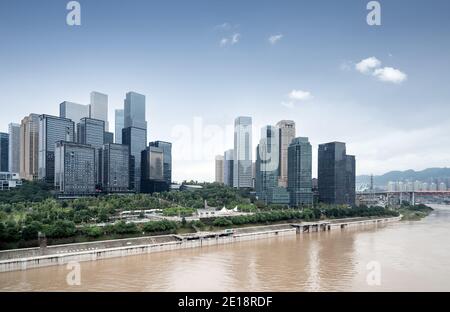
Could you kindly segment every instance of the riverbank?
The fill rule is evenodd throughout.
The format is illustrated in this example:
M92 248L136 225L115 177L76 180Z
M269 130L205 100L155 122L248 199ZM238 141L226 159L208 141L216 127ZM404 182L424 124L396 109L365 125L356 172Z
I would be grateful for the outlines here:
M419 221L428 216L434 209L426 205L420 204L419 205L411 206L405 206L401 207L398 211L402 216L402 221Z
M93 261L110 258L180 249L226 244L244 241L288 235L306 235L311 232L315 232L335 230L343 230L349 227L369 225L399 221L401 217L389 217L385 218L362 218L340 219L311 222L306 222L239 228L217 232L202 232L180 235L167 235L85 243L50 246L42 248L33 248L9 250L0 252L0 272L14 271L56 265L63 265L73 261L79 262L84 261Z

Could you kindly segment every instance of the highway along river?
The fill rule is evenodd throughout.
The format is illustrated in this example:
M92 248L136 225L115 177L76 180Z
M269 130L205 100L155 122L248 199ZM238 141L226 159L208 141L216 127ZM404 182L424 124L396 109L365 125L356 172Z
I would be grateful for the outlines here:
M0 273L0 290L5 291L450 291L450 206L435 206L435 211L422 221L394 223L333 231L281 237L199 248L171 251L80 263L79 272L64 265L11 272Z

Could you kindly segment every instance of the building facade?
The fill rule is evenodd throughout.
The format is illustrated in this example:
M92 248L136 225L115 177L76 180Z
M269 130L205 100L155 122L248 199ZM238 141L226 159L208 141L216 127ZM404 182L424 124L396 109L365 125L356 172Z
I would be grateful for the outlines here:
M55 171L54 176L54 180L55 190L59 193L65 195L85 195L94 194L96 190L95 167L95 148L89 145L71 142L61 141L55 143L54 158L54 167Z
M154 142L150 142L148 146L152 146L160 148L163 150L163 159L164 179L166 183L170 186L172 182L172 143L163 141L156 141Z
M9 149L8 147L9 154L8 159L9 163L8 167L9 169L8 171L12 173L20 173L20 125L15 123L11 123L8 125L9 141Z
M141 188L141 192L148 193L160 192L169 190L170 184L166 183L164 172L164 152L163 148L154 146L150 146L146 148L146 150L142 151L142 173Z
M283 187L287 187L288 177L288 148L290 144L295 137L296 132L295 127L295 122L291 120L282 120L275 125L279 130L279 142L280 146L279 151L279 159L280 163L279 170L279 186Z
M313 204L312 179L312 147L307 137L300 137L298 138L294 138L288 148L288 190L290 194L290 205L297 207L304 205L309 205Z
M118 144L122 144L122 130L124 127L124 110L122 109L116 109L115 112L115 143Z
M9 134L7 133L0 133L0 172L9 172Z
M236 188L251 188L253 183L252 182L252 121L251 117L238 117L235 119L234 132L234 158L233 166L234 164L233 175L233 186Z
M215 158L215 182L223 184L224 182L224 156L220 155L217 155Z
M30 115L22 119L21 123L20 132L20 178L30 181L36 180L38 177L38 169L39 161L38 163L39 151L39 115L35 114L30 114Z
M77 123L83 118L90 117L90 112L89 105L85 105L67 101L65 101L60 104L60 112L59 117L64 118L70 119L76 123Z
M94 91L90 93L90 107L89 105L90 113L88 117L89 117L93 119L103 120L105 124L105 131L109 132L108 111L108 95L98 92Z
M74 137L75 127L74 122L70 119L47 115L39 115L39 146L38 169L38 178L53 185L54 181L55 169L55 143L61 141L74 142Z
M224 167L223 172L224 180L224 184L228 186L233 186L233 182L234 158L234 151L235 150L231 149L224 152L224 163L223 161Z
M129 187L129 151L128 146L119 144L105 144L100 151L99 156L101 166L102 186L103 191L108 193L127 192Z
M140 193L141 179L141 163L142 151L146 150L147 142L147 123L145 119L146 113L146 101L144 95L133 92L127 92L124 104L124 127L122 131L122 138L123 144L128 146L130 155L130 189Z
M355 157L346 154L346 148L345 143L337 142L328 143L319 145L318 154L318 188L320 201L328 204L351 205L355 205Z

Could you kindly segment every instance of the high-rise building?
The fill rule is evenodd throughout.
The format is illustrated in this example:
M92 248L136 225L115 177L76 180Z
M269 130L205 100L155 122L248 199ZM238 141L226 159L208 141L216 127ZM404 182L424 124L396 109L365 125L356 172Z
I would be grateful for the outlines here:
M280 147L279 151L280 155L279 158L280 162L279 171L279 186L283 187L287 187L288 173L288 148L290 144L295 137L296 132L295 127L295 122L291 120L282 120L277 123L276 126L279 130L279 139Z
M0 133L0 172L9 172L9 134L7 133Z
M67 101L65 101L60 104L60 117L70 119L76 123L78 122L83 118L89 117L90 115L89 105L85 105Z
M234 136L234 153L233 186L236 188L252 188L252 121L251 117L238 117L235 119Z
M55 165L55 143L61 141L74 142L74 133L75 127L74 122L70 119L47 115L39 115L39 137L38 178L52 184L54 183Z
M122 130L124 127L124 110L122 109L116 109L115 112L115 143L118 144L122 144Z
M128 146L119 144L105 144L100 151L101 174L102 178L102 185L103 191L110 193L117 192L127 192L129 185L129 151Z
M10 123L8 127L9 131L8 130L9 136L9 149L8 147L9 153L8 160L9 162L8 171L12 173L20 173L20 125L15 123Z
M261 138L256 150L255 176L255 180L256 195L259 200L269 204L289 204L289 194L286 189L278 185L278 178L280 162L279 161L279 147L280 149L279 140L279 133L278 129L272 126L264 126L261 131Z
M163 151L164 179L166 183L170 186L172 182L172 143L163 141L157 141L153 142L150 142L149 145L150 146L161 148Z
M103 120L88 118L82 118L77 125L77 134L78 138L77 142L81 144L89 145L95 148L96 151L95 156L95 169L96 183L100 184L102 179L101 174L98 153L102 148L104 144L105 134L105 124Z
M147 123L145 119L146 112L145 101L145 96L134 92L127 92L124 104L124 127L122 131L122 140L123 144L128 145L130 153L130 189L140 193L141 179L141 163L142 151L146 150L147 140Z
M346 148L345 143L337 142L333 142L319 145L318 156L318 185L320 201L331 204L354 205L355 203L355 157L346 154Z
M95 193L96 188L95 175L95 148L89 145L71 142L60 141L55 143L54 154L54 180L55 190L61 194L68 195L83 195Z
M108 95L98 92L94 91L90 93L90 113L89 117L93 119L97 119L102 120L105 122L105 131L109 132L108 111Z
M169 185L166 181L164 175L164 152L163 148L154 146L150 146L146 148L146 150L142 151L142 175L141 192L148 193L167 191L169 189Z
M114 133L110 132L104 132L104 144L113 144L114 142Z
M224 183L224 156L220 155L217 155L215 158L215 182L218 183Z
M231 149L224 152L224 167L223 172L224 180L224 184L228 186L233 186L233 181L234 157L234 151L235 150Z
M288 190L290 194L290 202L292 206L309 205L313 203L312 182L312 148L307 137L299 137L298 138L294 138L288 148Z
M26 180L32 181L38 178L38 172L39 144L39 115L35 114L30 114L30 115L22 119L21 123L20 132L20 177Z

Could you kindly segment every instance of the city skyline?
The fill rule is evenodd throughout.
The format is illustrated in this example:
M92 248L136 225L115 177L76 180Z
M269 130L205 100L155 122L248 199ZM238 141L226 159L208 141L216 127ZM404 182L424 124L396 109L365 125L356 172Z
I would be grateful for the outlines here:
M382 2L382 26L373 28L366 24L366 1L355 1L353 5L341 5L329 1L261 4L257 15L253 12L254 3L231 2L226 6L202 1L170 7L165 3L152 4L142 1L131 1L125 4L114 1L82 2L82 25L77 28L65 25L65 2L48 2L5 1L0 4L0 33L5 48L0 49L1 85L0 104L4 113L0 117L0 131L7 133L9 123L18 123L31 113L58 115L58 104L66 101L90 105L90 91L97 90L108 95L110 132L114 124L114 110L122 107L124 93L133 89L147 97L146 119L150 121L147 133L148 141L159 139L173 143L173 177L175 181L189 180L214 181L214 156L232 147L232 136L227 129L232 123L235 116L252 116L255 134L262 126L284 119L294 120L297 126L297 135L309 137L313 150L313 176L317 175L317 152L315 147L324 142L344 141L352 154L358 155L357 174L379 174L392 170L419 169L448 166L449 99L450 93L444 82L449 80L448 69L450 49L446 36L450 23L446 17L450 4L446 1L434 1L432 10L424 1L410 7L407 1ZM223 139L210 152L185 158L177 129L182 126L194 133L196 117L201 117L204 126L212 125L222 128ZM205 149L205 137L192 141L192 150ZM217 13L210 15L200 14L202 6ZM253 159L258 139L254 136L252 149ZM124 17L121 10L127 10L130 14ZM419 149L417 141L423 142Z

